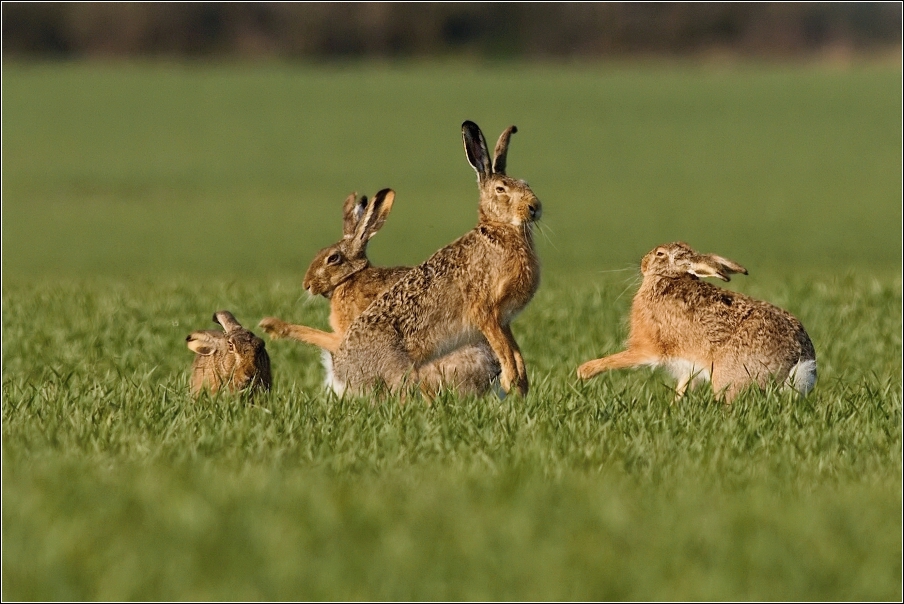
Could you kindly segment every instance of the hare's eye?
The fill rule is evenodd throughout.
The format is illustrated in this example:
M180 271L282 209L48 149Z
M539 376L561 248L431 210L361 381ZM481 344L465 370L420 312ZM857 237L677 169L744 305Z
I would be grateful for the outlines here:
M656 255L657 257L661 257L665 256L665 252L661 250L656 251Z
M334 265L339 263L341 259L341 255L337 252L332 254L327 258L327 264Z
M505 187L501 186L497 186L496 188L496 192L502 194L504 194L506 191Z

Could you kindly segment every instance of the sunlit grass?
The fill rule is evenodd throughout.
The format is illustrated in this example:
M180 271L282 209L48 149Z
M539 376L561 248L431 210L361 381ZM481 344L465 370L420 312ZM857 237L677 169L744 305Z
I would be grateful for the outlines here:
M3 72L3 242L2 343L3 598L24 600L213 599L899 600L901 596L902 352L900 70L888 66L841 69L803 67L354 65L336 66L10 65ZM520 126L510 153L510 173L527 179L543 201L541 289L512 327L528 365L532 393L525 399L439 397L434 403L337 399L323 391L319 352L291 341L268 341L275 389L253 406L229 396L189 398L187 333L210 327L211 312L228 308L249 329L266 315L326 328L328 304L301 291L301 275L316 250L340 237L340 204L349 191L398 190L393 214L369 250L377 264L415 263L474 225L477 194L457 130L465 118L481 124L491 142L511 122ZM800 318L816 346L820 381L806 400L775 391L746 393L725 408L704 387L674 405L671 378L646 369L611 372L584 384L574 376L580 362L622 349L641 255L659 243L680 240L740 262L751 271L727 285L785 308Z
M514 327L530 367L533 391L526 400L439 398L433 405L336 398L323 392L317 352L287 340L267 343L275 371L275 390L254 407L228 396L190 400L187 376L191 357L183 335L208 321L194 309L227 306L222 300L243 300L245 308L277 308L315 325L325 323L325 304L293 306L271 282L167 279L127 285L102 279L60 284L16 282L4 288L4 590L20 598L241 598L523 599L704 598L894 598L900 585L901 397L901 279L779 279L766 297L781 297L807 324L820 355L820 383L804 401L779 392L747 393L726 409L704 389L673 405L669 377L644 370L617 372L582 385L572 376L579 361L619 346L620 277L589 284L553 277ZM575 324L596 317L591 329L575 329ZM238 317L253 326L253 310Z

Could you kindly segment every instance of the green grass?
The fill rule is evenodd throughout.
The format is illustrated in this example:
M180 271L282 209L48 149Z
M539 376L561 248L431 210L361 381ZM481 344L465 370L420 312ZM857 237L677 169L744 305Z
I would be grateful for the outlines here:
M807 67L348 65L343 67L11 64L3 72L2 513L3 599L411 599L649 599L896 600L902 597L902 348L900 68L887 66ZM268 314L325 327L328 303L302 294L300 276L316 249L339 237L341 200L353 188L370 194L387 185L399 191L393 215L371 248L378 264L415 263L474 223L476 194L457 131L464 119L475 119L492 139L510 122L520 126L509 159L512 175L527 178L544 203L542 289L513 327L527 361L533 390L526 400L442 397L432 405L336 399L324 393L318 352L289 341L269 342L275 390L253 407L231 397L189 399L187 332L209 326L212 311L227 307L248 327ZM669 377L647 370L613 372L583 385L573 377L578 363L620 349L641 254L674 238L739 261L752 271L729 286L782 306L801 318L816 346L820 377L815 391L802 401L779 392L749 392L724 408L704 388L672 406Z

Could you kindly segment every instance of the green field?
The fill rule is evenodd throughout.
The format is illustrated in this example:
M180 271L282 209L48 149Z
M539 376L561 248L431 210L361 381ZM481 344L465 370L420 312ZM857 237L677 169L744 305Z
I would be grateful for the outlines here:
M902 418L901 65L449 64L230 65L182 64L5 64L3 70L2 195L2 597L9 600L228 599L517 599L900 600L902 593ZM389 185L398 192L392 216L370 247L376 264L414 264L474 225L478 192L461 146L460 123L477 121L492 142L509 123L519 125L509 153L509 174L526 179L545 205L538 242L544 270L540 293L514 324L533 386L527 399L442 397L433 404L338 400L324 393L318 352L289 341L268 341L275 390L254 407L232 397L189 399L187 333L209 327L212 311L227 307L249 328L267 314L325 328L328 302L304 294L300 278L316 250L340 237L342 200L353 190L369 194ZM657 244L679 239L738 261L751 271L727 286L785 307L801 319L816 346L820 382L805 401L777 392L750 392L725 408L704 388L672 406L669 377L646 370L614 372L582 385L573 376L578 363L621 349L641 256Z

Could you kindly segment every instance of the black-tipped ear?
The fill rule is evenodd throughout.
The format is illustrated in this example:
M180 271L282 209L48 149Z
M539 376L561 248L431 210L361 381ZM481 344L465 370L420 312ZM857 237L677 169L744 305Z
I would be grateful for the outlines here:
M478 176L478 180L482 181L490 177L492 173L492 167L485 139L480 129L476 124L470 121L465 121L462 125L462 134L465 151L469 162L476 172Z
M395 193L392 189L387 188L378 192L367 205L357 227L354 238L357 245L361 246L362 249L373 235L383 226L391 210L394 201Z
M747 269L741 265L733 261L717 255L712 255L712 259L722 265L724 272L747 275L749 274Z
M390 188L384 188L375 194L371 201L371 205L373 206L375 214L382 214L385 221L385 216L391 207L394 200L395 192Z
M497 142L494 152L493 173L504 175L506 174L506 163L508 147L510 141L511 135L518 132L516 125L512 125L501 134Z
M369 208L366 228L368 233L368 239L373 236L376 232L382 228L392 208L394 202L395 192L390 188L385 188L376 193L372 199Z
M746 269L740 265L722 257L710 254L702 254L691 260L688 272L700 278L712 277L720 279L727 282L731 280L729 274L748 274Z

